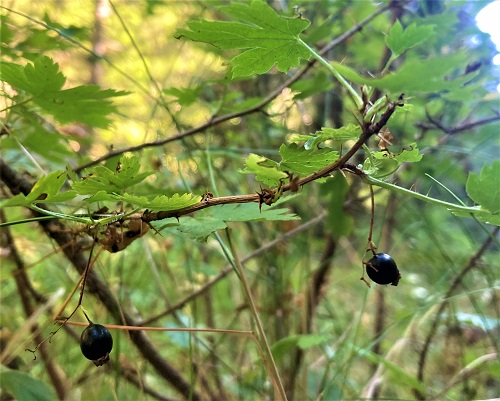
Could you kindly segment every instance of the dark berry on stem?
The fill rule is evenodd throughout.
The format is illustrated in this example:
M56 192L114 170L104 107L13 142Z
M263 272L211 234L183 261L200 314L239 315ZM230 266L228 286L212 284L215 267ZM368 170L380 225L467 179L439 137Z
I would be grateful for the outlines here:
M103 365L109 361L109 353L111 352L113 345L113 340L110 332L103 325L90 323L81 334L80 345L83 355L88 359L93 361L96 366L100 366Z
M400 273L396 264L392 257L390 255L383 253L378 253L365 263L366 267L366 271L370 279L376 283L384 285L391 284L397 286L401 277Z

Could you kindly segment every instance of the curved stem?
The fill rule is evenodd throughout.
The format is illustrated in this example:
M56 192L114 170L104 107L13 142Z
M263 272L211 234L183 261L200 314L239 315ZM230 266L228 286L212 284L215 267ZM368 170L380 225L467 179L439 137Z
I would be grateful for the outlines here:
M355 103L357 108L360 109L363 107L363 101L361 97L354 89L336 69L324 58L320 55L311 47L305 42L299 38L298 40L300 44L304 46L313 56L317 60L328 69L328 70L338 81L348 92L352 99Z

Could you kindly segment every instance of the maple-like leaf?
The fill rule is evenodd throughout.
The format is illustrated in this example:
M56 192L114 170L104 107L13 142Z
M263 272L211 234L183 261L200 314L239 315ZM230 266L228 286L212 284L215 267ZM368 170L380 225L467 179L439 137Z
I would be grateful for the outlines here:
M89 174L81 180L73 183L72 188L82 195L93 195L93 201L109 199L114 199L111 197L107 197L106 194L119 194L124 193L125 189L134 185L142 181L153 173L152 171L143 172L139 172L140 168L140 161L138 157L134 156L130 157L122 156L120 159L120 163L114 171L104 166L97 166L90 170Z
M393 54L393 58L396 58L407 50L423 43L428 39L431 38L434 33L434 25L426 25L418 26L414 23L404 29L398 19L391 29L386 39L387 44Z
M60 203L68 201L76 197L76 191L70 191L60 192L61 189L66 181L67 176L64 171L53 171L40 179L32 188L28 195L20 194L10 198L0 201L0 208L15 206L27 206L39 203Z
M497 219L500 212L500 160L496 160L493 164L484 166L479 174L470 173L466 184L467 193L473 201L481 205L481 207L497 215Z
M258 155L251 153L245 160L245 169L239 171L242 173L247 174L255 174L257 180L269 186L275 186L288 177L286 173L278 169L278 164L274 161Z
M309 59L310 53L298 39L298 35L309 26L309 21L299 17L289 18L278 15L274 10L265 3L259 0L255 0L250 3L236 3L220 8L225 13L241 22L213 21L202 20L188 22L189 29L178 29L175 36L179 38L185 38L195 41L209 43L222 49L241 49L245 50L230 61L233 77L243 77L266 73L275 65L279 71L284 72L299 65L301 59Z
M116 107L109 99L113 97L126 95L128 92L109 89L101 90L97 85L85 85L62 90L66 80L64 76L59 70L59 65L48 56L42 56L25 66L7 62L0 63L0 80L7 82L22 94L29 97L31 101L41 108L45 112L51 115L62 124L73 122L81 122L96 127L106 128L110 122L109 114L116 112Z
M329 148L307 150L309 149L299 148L295 143L288 146L282 145L279 150L283 160L279 163L282 170L290 170L301 175L307 175L319 170L335 162L339 157L338 151L334 151Z

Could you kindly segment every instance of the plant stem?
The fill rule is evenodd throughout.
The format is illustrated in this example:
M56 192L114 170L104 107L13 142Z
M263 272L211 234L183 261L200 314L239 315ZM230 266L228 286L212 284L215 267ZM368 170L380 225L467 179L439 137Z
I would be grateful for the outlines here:
M430 197L396 185L388 182L377 179L368 175L366 175L362 178L366 183L378 186L383 188L419 199L427 202L446 207L455 211L463 211L471 213L476 213L481 211L480 207L476 206L464 206L455 204Z
M228 230L226 229L228 239L233 258L238 270L243 287L250 305L251 311L256 323L259 340L262 343L264 354L268 359L263 361L269 370L268 373L275 386L275 389L281 401L287 401L287 397L281 380L266 336L251 292L250 287L246 278L243 267L238 257L230 235Z
M355 103L357 108L360 109L363 107L363 101L361 97L354 89L336 69L325 59L320 55L311 47L305 42L302 39L298 38L299 43L305 47L313 56L316 59L328 69L328 70L338 81L348 92L352 99Z
M66 214L54 212L46 209L41 208L34 204L30 204L32 205L28 205L29 208L38 212L45 215L52 216L53 218L70 220L76 222L82 223L88 225L92 224L93 222L90 218L80 217Z

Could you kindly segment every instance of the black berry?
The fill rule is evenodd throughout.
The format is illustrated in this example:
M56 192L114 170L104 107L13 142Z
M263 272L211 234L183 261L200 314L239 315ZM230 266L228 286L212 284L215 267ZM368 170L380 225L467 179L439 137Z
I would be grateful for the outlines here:
M365 263L366 267L366 271L370 279L376 283L384 285L391 284L397 286L401 277L400 273L396 264L392 257L390 255L383 253L379 253L372 257L369 261Z
M111 352L113 345L113 340L109 331L103 325L90 323L81 334L80 345L83 355L88 359L93 361L96 366L100 366L103 365L109 361L109 353Z

